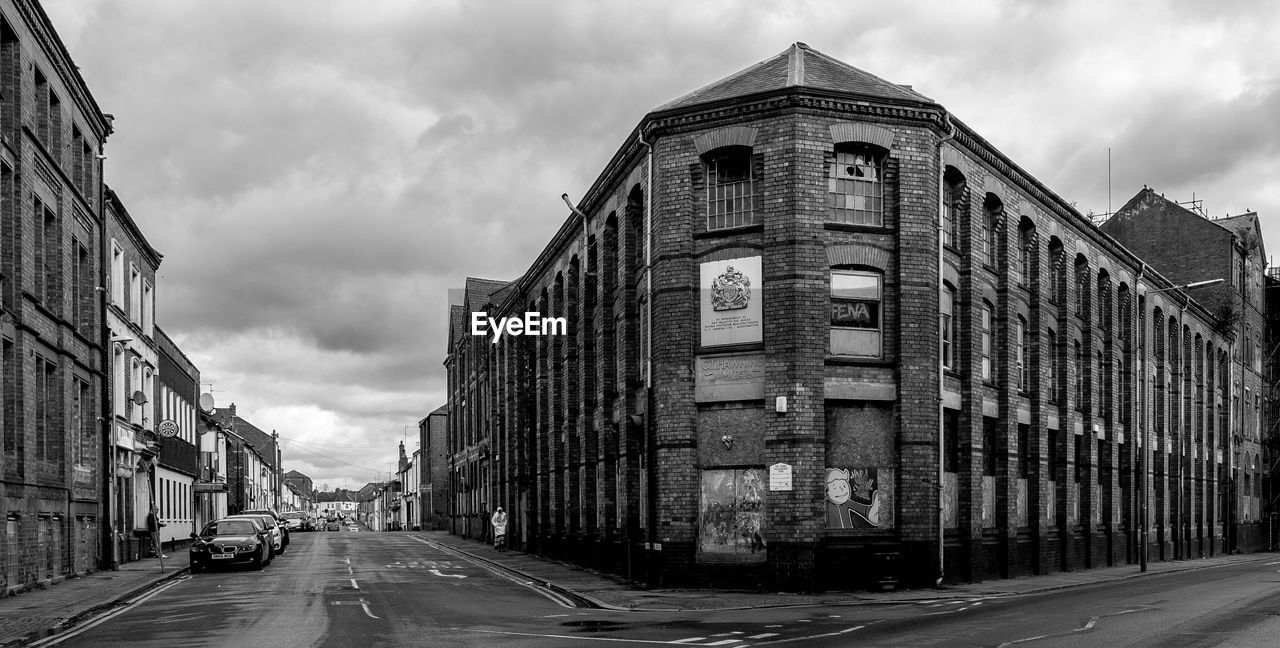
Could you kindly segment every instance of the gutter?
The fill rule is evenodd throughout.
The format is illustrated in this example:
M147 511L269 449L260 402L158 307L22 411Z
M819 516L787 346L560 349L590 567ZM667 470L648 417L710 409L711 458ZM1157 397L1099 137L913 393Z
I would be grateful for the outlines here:
M945 512L944 506L945 491L944 486L945 474L945 422L943 396L945 385L945 374L940 327L937 344L938 394L937 398L938 428L937 495L938 513L938 574L934 586L941 587L945 574ZM936 247L937 251L937 295L936 304L940 306L944 288L943 214L945 185L942 153L945 143L954 138L955 132L949 113L943 113L948 134L937 142L938 221ZM940 325L942 315L939 309L937 324Z

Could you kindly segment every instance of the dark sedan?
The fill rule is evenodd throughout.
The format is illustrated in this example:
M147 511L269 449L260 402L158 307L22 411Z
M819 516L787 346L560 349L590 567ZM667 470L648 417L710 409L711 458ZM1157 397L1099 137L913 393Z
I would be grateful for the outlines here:
M206 524L199 534L192 534L193 542L189 549L189 556L191 571L197 573L217 565L238 564L248 564L258 571L270 562L270 549L267 542L265 529L254 520L245 518L238 519L224 519Z

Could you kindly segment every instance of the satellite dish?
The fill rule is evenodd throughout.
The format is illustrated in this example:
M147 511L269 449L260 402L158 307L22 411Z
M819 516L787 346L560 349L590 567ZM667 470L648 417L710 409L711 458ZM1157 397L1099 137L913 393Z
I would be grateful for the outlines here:
M210 393L202 393L199 398L199 405L201 409L207 413L212 413L215 407L214 399Z
M139 405L143 405L148 401L146 394L142 391L138 390L133 393L132 400L135 404Z

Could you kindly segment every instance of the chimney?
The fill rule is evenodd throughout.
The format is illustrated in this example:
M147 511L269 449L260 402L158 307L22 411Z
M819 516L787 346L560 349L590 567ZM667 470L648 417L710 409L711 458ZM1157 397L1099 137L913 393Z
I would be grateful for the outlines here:
M406 469L408 462L405 452L404 442L402 440L399 445L399 450L398 471L402 473Z

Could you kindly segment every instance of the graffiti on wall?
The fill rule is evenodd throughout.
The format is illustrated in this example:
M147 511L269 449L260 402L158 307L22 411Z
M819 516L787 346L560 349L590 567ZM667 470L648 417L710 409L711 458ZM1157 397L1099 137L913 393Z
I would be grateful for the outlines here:
M828 468L826 475L826 507L828 528L852 529L867 528L889 529L893 527L892 470L870 467L866 468Z
M763 534L764 505L767 482L764 469L721 469L702 471L701 502L699 521L699 552L709 554L759 554L763 560L765 545Z

